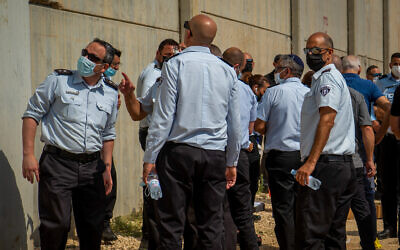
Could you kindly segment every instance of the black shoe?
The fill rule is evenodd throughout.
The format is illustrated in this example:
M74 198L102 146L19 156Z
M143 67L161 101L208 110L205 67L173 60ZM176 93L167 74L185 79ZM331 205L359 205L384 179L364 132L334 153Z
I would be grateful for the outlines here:
M378 233L377 236L379 240L380 240L388 238L395 238L397 237L396 232L391 231L393 230L388 229L384 229L384 230Z
M253 220L256 221L260 221L261 220L261 216L259 215L254 215L253 213Z
M117 237L111 229L109 224L107 224L106 226L105 224L102 235L102 239L105 241L114 241L118 239Z

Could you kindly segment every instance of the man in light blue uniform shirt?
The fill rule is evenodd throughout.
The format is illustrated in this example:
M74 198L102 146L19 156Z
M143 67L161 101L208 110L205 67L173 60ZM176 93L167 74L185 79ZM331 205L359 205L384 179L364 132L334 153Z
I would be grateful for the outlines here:
M238 239L241 249L258 249L257 238L254 227L254 222L252 216L252 208L250 186L250 181L249 162L247 154L251 150L250 145L249 136L253 131L257 113L257 99L250 87L242 81L238 79L239 94L240 114L241 148L237 168L237 177L235 186L227 191L227 195L232 218L239 232ZM223 54L223 59L233 67L238 75L240 71L244 66L244 54L240 49L233 47L226 50ZM225 228L226 231L231 231L231 228ZM228 241L227 245L231 245Z
M279 245L281 249L294 249L295 241L295 229L294 225L295 213L295 178L290 174L291 169L297 169L301 166L300 155L300 115L305 93L308 93L308 88L301 83L300 79L304 69L304 65L301 59L295 55L283 55L277 63L275 70L275 80L278 85L268 88L264 94L258 109L258 114L255 126L255 130L261 134L265 134L265 142L264 151L267 155L266 162L266 166L268 173L272 205L275 222L275 232Z
M175 40L171 39L165 39L159 44L154 61L147 65L145 69L141 73L137 81L137 85L136 92L137 97L143 97L147 92L155 83L161 75L161 71L164 60L174 55L178 49L179 45ZM145 117L139 124L139 140L143 150L145 150L146 140L148 129L150 122L151 117ZM146 234L149 232L143 232Z
M397 222L398 212L398 186L400 183L400 173L398 164L399 160L397 148L397 141L390 127L389 128L382 141L378 146L379 154L378 163L378 169L381 170L380 177L381 175L382 191L382 210L383 214L384 230L377 235L381 239L391 237L396 237L398 228ZM396 89L400 84L400 53L394 53L391 57L391 61L389 65L391 70L391 72L376 82L378 87L391 103L393 102L393 97Z
M155 105L147 139L144 157L143 174L143 181L147 184L147 176L152 172L157 172L164 197L158 200L158 206L160 238L160 247L164 249L179 249L182 245L182 237L188 204L193 199L199 237L198 242L200 249L222 249L223 237L222 204L225 193L225 189L234 186L236 179L236 169L240 148L240 119L239 115L237 78L233 69L210 53L209 47L216 34L216 23L206 15L197 15L185 24L185 44L189 47L165 63L162 70L162 84L160 89L159 100Z
M70 224L71 204L73 208L80 245L80 249L100 249L101 238L105 214L105 195L111 192L112 182L110 173L114 140L116 136L115 125L117 114L117 87L105 81L102 75L112 62L114 54L114 50L111 45L99 39L95 39L83 50L78 62L78 71L62 70L57 70L46 79L37 89L29 101L27 109L23 116L23 176L33 183L34 174L39 184L39 199L40 235L41 249L65 249ZM42 134L41 139L45 144L39 165L34 155L34 142L36 127L42 120ZM102 150L103 162L99 157Z
M301 113L300 151L303 164L297 171L296 179L301 186L298 190L296 199L295 244L295 249L346 249L346 236L345 225L355 184L355 171L352 156L355 151L355 136L354 121L350 94L344 78L332 63L333 49L333 41L326 33L318 32L313 34L308 38L305 50L308 66L315 72L313 76L310 91L305 95ZM321 180L321 185L318 190L314 190L305 185L309 183L309 175Z

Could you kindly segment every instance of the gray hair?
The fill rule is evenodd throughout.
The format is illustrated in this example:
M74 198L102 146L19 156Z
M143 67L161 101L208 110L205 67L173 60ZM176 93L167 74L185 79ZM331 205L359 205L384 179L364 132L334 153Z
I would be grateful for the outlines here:
M294 61L294 59L288 55L281 55L279 62L280 66L282 67L286 67L290 69L293 76L300 78L302 75L304 68Z
M349 56L345 56L342 60L342 66L344 71L347 70L357 70L359 69L361 65L359 57L358 57L354 55L347 55Z

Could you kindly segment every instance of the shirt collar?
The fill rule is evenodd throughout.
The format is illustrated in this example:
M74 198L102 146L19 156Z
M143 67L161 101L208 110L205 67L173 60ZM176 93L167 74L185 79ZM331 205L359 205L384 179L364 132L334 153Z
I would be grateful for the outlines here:
M89 89L102 87L104 86L104 82L103 80L104 76L102 75L99 80L95 85L91 86L88 85L83 79L80 75L78 71L76 71L76 74L74 74L72 82L74 84L79 84L81 83L88 87Z
M181 52L181 53L192 52L198 52L211 53L209 48L204 46L191 46L189 47L188 47Z
M328 70L336 69L334 65L335 64L330 63L332 64L329 64L323 67L319 70L316 72L315 72L313 76L314 80L317 80L324 71L330 69Z
M153 64L154 62L154 68L159 69L160 69L160 63L156 60L158 59L154 59Z
M392 74L391 71L389 74L388 72L388 77L386 77L390 80L395 82L399 82L400 80L400 79L395 79Z
M281 84L285 84L291 82L296 82L301 83L300 79L296 77L291 77L289 78L288 78L282 82L281 83Z

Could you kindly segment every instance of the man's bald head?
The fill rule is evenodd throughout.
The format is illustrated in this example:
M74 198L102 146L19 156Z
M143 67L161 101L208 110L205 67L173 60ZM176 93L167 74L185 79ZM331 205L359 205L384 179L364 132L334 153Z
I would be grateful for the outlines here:
M239 68L243 65L244 57L244 53L239 49L235 47L231 47L224 51L223 55L223 59L234 66L238 64Z
M202 14L192 17L192 18L189 22L190 30L192 34L192 38L193 40L191 43L194 45L202 45L209 46L212 42L215 37L217 30L217 25L209 16Z
M307 45L310 42L318 43L318 44L326 46L323 48L333 48L333 41L331 37L326 33L322 32L316 32L309 37L307 41Z

